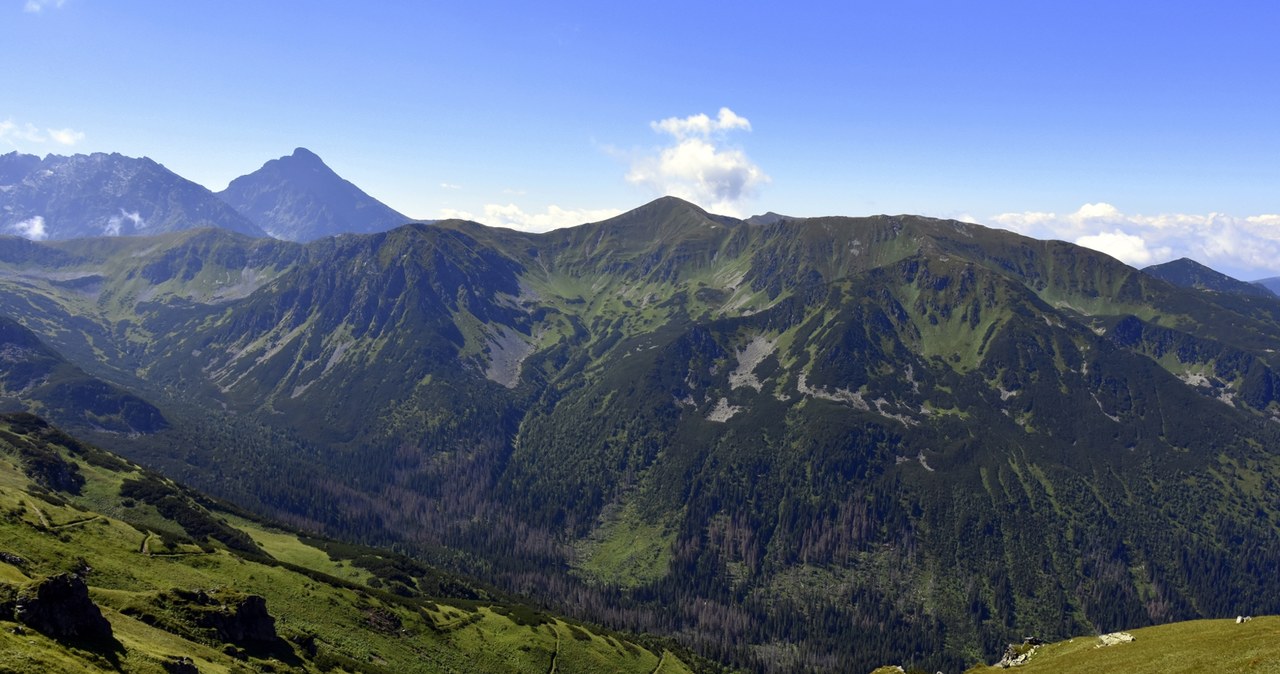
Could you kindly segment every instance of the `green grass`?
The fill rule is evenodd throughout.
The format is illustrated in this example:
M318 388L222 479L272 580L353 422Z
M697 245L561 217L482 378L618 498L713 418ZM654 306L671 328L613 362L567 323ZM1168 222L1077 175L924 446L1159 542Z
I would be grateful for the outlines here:
M111 486L118 490L120 474L76 460L87 484L81 496L59 494L43 499L34 494L15 453L0 439L0 550L23 558L18 565L0 562L0 584L19 586L53 574L87 565L90 596L108 618L121 649L113 655L69 647L0 615L0 672L118 672L163 673L163 663L174 656L191 657L201 672L303 671L422 672L547 672L554 657L557 672L653 672L661 660L663 672L690 672L679 659L515 605L385 594L362 584L372 575L301 541L296 533L222 512L213 515L249 534L271 558L248 558L218 545L179 543L167 548L159 538L125 521L89 510L78 502L112 506L102 508L150 522L160 514L109 502ZM200 590L219 596L261 595L265 600L287 652L247 654L210 639L208 631L191 626L173 590ZM46 448L74 461L66 450L50 443ZM151 554L142 554L143 540L148 540ZM314 653L300 645L313 643ZM127 474L142 472L131 465Z
M1027 664L1016 668L1020 674L1093 674L1101 672L1124 672L1128 674L1271 673L1280 672L1280 616L1266 616L1238 625L1233 619L1197 620L1132 630L1133 642L1098 648L1098 637L1086 636L1048 645L1039 649ZM1008 671L994 666L968 669L968 674L985 672Z
M633 503L628 503L601 524L588 539L579 545L579 559L576 570L588 578L610 585L629 588L637 587L657 580L666 575L677 530L668 523L646 521Z

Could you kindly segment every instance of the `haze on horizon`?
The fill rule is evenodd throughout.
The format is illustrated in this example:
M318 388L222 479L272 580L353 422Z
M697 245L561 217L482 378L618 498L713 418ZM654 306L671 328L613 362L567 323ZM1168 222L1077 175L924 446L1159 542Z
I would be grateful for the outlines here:
M6 63L6 103L0 107L0 151L65 154L100 151L150 157L213 190L300 145L315 151L336 171L392 207L414 218L465 217L492 225L539 231L601 219L667 193L718 212L742 217L769 210L794 215L910 213L957 218L1094 247L1139 267L1186 255L1243 280L1280 275L1280 126L1273 121L1280 102L1280 55L1271 44L1280 8L1262 2L1215 8L1198 3L1080 3L1051 7L1012 2L855 4L808 3L788 8L667 3L620 7L587 4L369 7L348 3L105 3L92 0L9 0L0 6L0 52Z

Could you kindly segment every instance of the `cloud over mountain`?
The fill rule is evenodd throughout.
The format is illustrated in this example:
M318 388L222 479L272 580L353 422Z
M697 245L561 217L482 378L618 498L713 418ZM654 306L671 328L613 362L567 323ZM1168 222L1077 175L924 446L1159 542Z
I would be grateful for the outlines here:
M715 119L701 113L682 118L668 118L650 123L654 131L671 137L672 143L662 148L655 154L646 154L634 159L626 178L627 182L648 187L660 194L676 196L696 203L714 212L737 216L742 215L742 202L754 196L762 186L770 181L769 176L740 149L726 145L726 134L735 131L751 131L750 121L723 106Z
M1141 266L1187 256L1237 277L1247 279L1276 274L1280 257L1280 214L1237 216L1220 213L1198 214L1172 213L1149 215L1125 213L1109 203L1085 203L1074 213L1061 214L1050 212L1015 212L999 214L988 219L990 224L1038 238L1052 238L1066 240L1104 252L1132 265Z
M19 124L11 119L0 121L0 141L15 147L21 144L43 144L51 142L63 146L70 147L84 140L86 133L69 128L55 129L49 128L42 130L33 124L29 122Z
M604 220L622 213L617 209L566 209L554 204L548 206L544 212L527 212L513 202L505 205L492 203L484 205L482 216L467 211L454 209L441 209L442 218L454 218L477 221L490 226L501 227L531 232L545 232L550 230Z

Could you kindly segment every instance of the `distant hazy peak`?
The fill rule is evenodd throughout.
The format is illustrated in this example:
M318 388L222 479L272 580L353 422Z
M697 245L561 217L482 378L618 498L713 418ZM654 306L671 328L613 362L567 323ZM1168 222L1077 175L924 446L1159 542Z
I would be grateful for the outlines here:
M258 170L235 179L218 196L231 206L277 238L296 241L307 241L348 233L370 233L389 230L409 222L409 218L380 202L337 174L316 153L299 146L289 155L267 161Z
M1179 286L1217 292L1224 292L1255 296L1275 297L1275 293L1264 285L1244 282L1217 271L1192 259L1184 257L1172 261L1143 268L1144 272Z

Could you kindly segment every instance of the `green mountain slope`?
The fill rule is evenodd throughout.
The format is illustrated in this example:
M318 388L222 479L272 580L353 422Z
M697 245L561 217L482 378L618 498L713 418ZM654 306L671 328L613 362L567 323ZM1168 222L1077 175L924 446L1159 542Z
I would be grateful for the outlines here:
M1172 261L1144 268L1144 272L1183 287L1190 287L1213 292L1225 292L1264 297L1271 297L1275 294L1261 283L1249 283L1233 278L1187 258Z
M164 429L169 425L159 410L145 401L117 387L88 375L42 342L28 328L0 315L0 408L32 409L64 422L121 433L150 433Z
M1078 637L1059 643L1047 644L1035 650L1028 662L1013 669L1026 674L1046 673L1065 674L1104 672L1129 672L1135 674L1246 672L1268 673L1280 671L1280 650L1275 641L1280 628L1280 617L1266 616L1239 623L1234 619L1192 621L1133 630L1127 633L1134 640L1105 646L1099 636ZM969 673L1010 670L993 666L972 668Z
M1280 505L1274 498L1280 430L1280 300L1179 288L1091 250L952 221L913 217L772 219L765 225L725 218L668 197L610 220L535 236L455 220L301 245L257 241L211 232L153 239L117 253L97 253L94 241L33 245L0 262L0 307L86 370L159 405L173 428L129 441L99 433L94 439L223 497L333 536L400 547L611 626L670 634L716 658L767 671L836 671L897 661L950 670L993 658L1013 634L1051 637L1200 617L1279 611ZM100 280L68 288L67 278Z
M398 556L308 538L229 511L213 501L64 434L31 415L0 416L0 626L0 671L244 672L255 671L438 672L689 672L677 655L495 598L473 585Z

